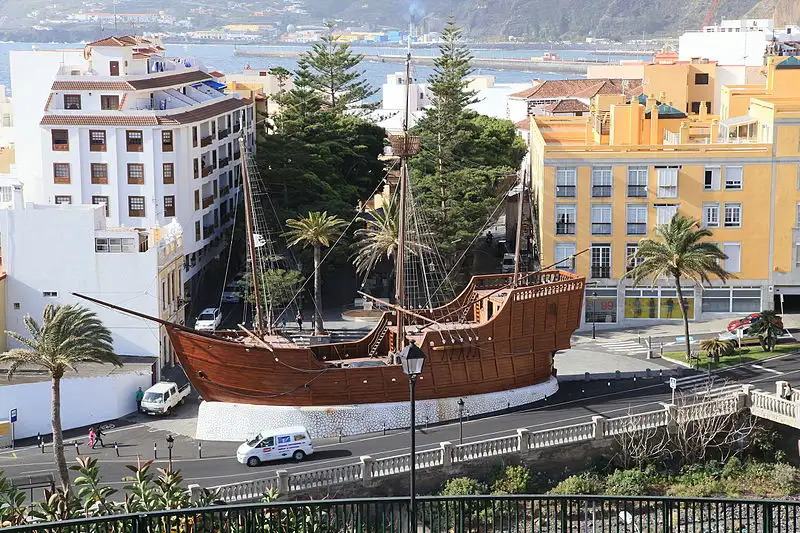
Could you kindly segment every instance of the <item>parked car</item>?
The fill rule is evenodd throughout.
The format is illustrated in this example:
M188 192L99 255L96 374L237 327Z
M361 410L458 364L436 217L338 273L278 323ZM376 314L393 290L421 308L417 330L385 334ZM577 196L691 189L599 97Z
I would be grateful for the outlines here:
M228 285L223 290L221 299L222 303L237 303L241 302L241 292L239 287L235 285Z
M502 262L502 273L513 273L515 266L515 255L508 253L504 254Z
M251 439L239 446L237 450L237 461L251 467L259 466L262 462L291 458L297 462L314 453L312 439L304 426L295 426L265 430Z
M221 326L222 318L221 310L218 308L206 308L197 317L194 328L199 331L214 331Z
M145 390L141 405L141 411L145 413L154 415L159 414L169 414L174 407L185 402L186 397L192 392L189 383L179 388L175 382L160 382Z
M759 321L761 317L760 313L752 313L742 318L734 320L730 322L727 328L728 332L732 332L739 328L743 326L749 326ZM779 327L783 328L782 320L779 320L778 323Z
M731 331L726 331L719 334L717 339L734 342L738 342L739 335L738 331L742 330L742 344L753 344L759 342L759 337L756 335L751 335L746 332L750 328L750 324L745 324ZM794 341L794 337L790 334L788 330L783 329L781 334L778 337L778 342L787 341Z

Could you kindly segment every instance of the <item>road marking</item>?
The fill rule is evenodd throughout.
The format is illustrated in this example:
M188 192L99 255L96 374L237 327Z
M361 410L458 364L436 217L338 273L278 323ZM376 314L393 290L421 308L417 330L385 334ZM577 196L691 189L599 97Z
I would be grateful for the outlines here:
M17 457L16 452L11 452L11 454L10 455L0 456L0 459L16 459Z
M767 368L761 365L757 364L752 364L751 367L754 368L765 371L773 373L777 375L784 375L784 372L779 371L774 369Z

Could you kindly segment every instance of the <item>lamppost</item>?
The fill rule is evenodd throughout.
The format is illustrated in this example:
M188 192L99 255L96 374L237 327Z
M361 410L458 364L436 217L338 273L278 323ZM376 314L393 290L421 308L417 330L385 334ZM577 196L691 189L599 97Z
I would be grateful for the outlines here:
M415 432L416 428L415 419L415 383L417 378L422 372L425 354L412 340L400 353L403 371L409 377L410 403L410 529L411 533L415 533L417 517L416 512L415 485Z
M168 450L168 472L172 473L172 452L174 441L174 439L171 434L166 437L167 446Z
M592 303L593 301L592 310L592 339L596 339L596 306L597 292L593 290L592 295Z
M457 403L459 407L459 424L460 444L463 444L463 414L465 402L464 402L463 398L460 398Z

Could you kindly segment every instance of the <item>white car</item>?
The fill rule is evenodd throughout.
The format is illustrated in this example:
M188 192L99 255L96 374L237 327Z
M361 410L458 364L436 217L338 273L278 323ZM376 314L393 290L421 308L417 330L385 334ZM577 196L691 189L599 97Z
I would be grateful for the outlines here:
M229 285L224 288L221 299L222 303L237 303L241 302L241 293L239 287L233 285Z
M259 466L262 462L291 458L297 462L314 453L312 439L304 426L295 426L266 430L239 446L237 450L237 461L251 467Z
M515 254L504 254L502 262L502 273L513 273L515 265Z
M744 344L755 342L759 339L757 335L749 335L747 332L749 325L745 325L732 331L725 331L718 334L717 339L725 341L738 342L739 337L737 332L741 329L742 333L741 339ZM778 337L778 341L785 340L795 340L789 332L788 330L784 329Z
M200 331L214 331L220 327L222 320L221 310L218 308L205 308L197 318L195 324L194 329Z

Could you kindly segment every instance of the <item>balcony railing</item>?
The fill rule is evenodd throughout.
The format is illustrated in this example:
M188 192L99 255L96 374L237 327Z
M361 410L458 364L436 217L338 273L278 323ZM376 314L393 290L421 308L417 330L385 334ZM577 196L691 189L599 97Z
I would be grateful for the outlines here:
M611 277L611 270L610 266L606 265L599 266L594 264L591 268L591 278L597 278L606 279Z
M229 135L230 131L228 128L219 130L218 135L218 139L220 139L220 140L225 138Z
M646 185L628 185L627 190L627 196L632 198L647 197L647 190Z
M611 197L612 193L612 186L608 185L592 185L592 197Z
M561 222L557 222L556 225L556 235L574 235L576 231L576 223Z
M203 208L206 208L214 204L215 197L212 195L203 198L202 203Z
M230 158L226 157L219 159L218 164L219 168L223 168L229 164L230 160Z
M201 147L205 147L209 145L213 142L213 137L210 135L201 138L200 143Z
M238 160L241 156L241 153L239 152L234 152L233 157L234 160Z
M237 133L239 132L241 128L241 124L234 124L233 127L233 133Z
M647 232L647 224L642 222L632 223L628 222L627 225L627 234L632 235L645 235Z
M230 191L230 186L228 186L226 185L220 189L220 197L225 197Z
M612 231L612 223L594 223L594 221L591 225L591 231L593 235L610 235Z
M207 166L203 166L202 169L202 176L205 177L211 174L212 173L214 169L213 165L209 165Z
M576 197L576 185L558 185L556 191L556 197Z
M222 215L221 214L220 221L221 225L224 225L231 220L232 216L230 213L226 213Z
M215 230L216 226L212 224L203 227L203 238L205 239L210 238L213 234Z

